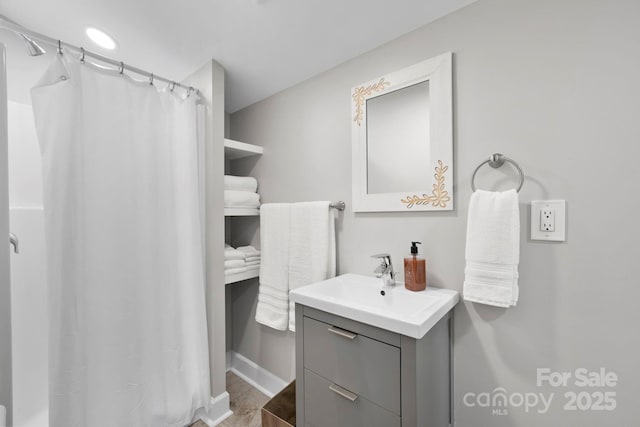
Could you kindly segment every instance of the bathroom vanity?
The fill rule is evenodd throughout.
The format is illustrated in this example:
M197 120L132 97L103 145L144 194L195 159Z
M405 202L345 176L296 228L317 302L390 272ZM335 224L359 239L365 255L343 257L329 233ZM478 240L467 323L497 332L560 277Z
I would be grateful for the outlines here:
M344 275L292 291L291 296L296 303L296 414L298 426L331 427L448 427L451 419L451 310L459 299L457 292L443 289L430 289L417 293L412 293L399 286L380 295L380 280L356 275Z

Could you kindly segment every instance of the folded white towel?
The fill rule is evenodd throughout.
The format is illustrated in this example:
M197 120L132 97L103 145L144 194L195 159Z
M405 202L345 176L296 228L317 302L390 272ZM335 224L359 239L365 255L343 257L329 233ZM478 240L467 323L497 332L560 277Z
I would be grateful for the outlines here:
M292 205L290 222L291 226L289 257L289 290L333 277L335 276L336 264L335 233L335 227L334 210L329 207L330 201L323 201L319 202L312 202L296 203ZM289 315L289 329L295 332L295 303L290 300Z
M288 302L289 280L288 270L289 264L289 239L290 217L290 204L270 203L262 206L260 210L260 238L263 255L260 267L259 294L255 318L257 322L279 330L286 330L288 325Z
M226 268L224 272L226 276L234 274L237 274L252 271L258 271L258 268L254 266L244 266L246 267L242 267L227 269Z
M225 175L224 178L224 189L227 190L246 191L256 193L258 184L256 179L252 177L243 177L239 176Z
M252 246L242 246L237 248L237 250L247 253L247 257L250 257L259 256L261 252L254 247Z
M246 256L247 255L243 252L239 251L232 248L225 248L225 260L245 260Z
M261 262L261 260L259 259L254 261L249 261L245 262L245 266L260 266Z
M236 268L247 266L244 260L240 259L233 259L231 260L225 260L224 267L225 265L225 269Z
M465 300L501 307L515 306L519 297L518 280L520 229L518 198L516 191L494 192L476 190L471 197L469 208L467 228L465 277L463 295Z
M225 190L224 193L224 206L227 207L256 208L260 206L260 198L259 194L252 192L245 191Z
M258 263L261 259L261 256L259 255L257 256L250 256L252 257L247 256L245 260L247 262L253 262L258 261Z

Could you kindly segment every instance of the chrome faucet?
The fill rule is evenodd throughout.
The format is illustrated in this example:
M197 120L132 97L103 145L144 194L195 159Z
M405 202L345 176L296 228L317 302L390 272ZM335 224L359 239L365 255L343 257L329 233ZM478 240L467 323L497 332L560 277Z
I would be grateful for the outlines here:
M382 278L384 286L396 286L395 274L392 263L390 255L385 253L380 254L372 255L372 258L378 258L380 261L380 265L376 268L374 272L378 278Z

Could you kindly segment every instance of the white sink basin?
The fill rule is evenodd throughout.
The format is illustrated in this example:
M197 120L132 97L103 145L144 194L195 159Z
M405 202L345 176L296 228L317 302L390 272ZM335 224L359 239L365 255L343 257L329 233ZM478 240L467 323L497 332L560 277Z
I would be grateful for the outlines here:
M460 301L458 292L451 290L427 287L424 291L416 292L408 291L401 282L394 287L385 287L385 296L380 292L383 288L381 279L354 274L346 274L298 288L290 292L290 298L297 303L321 310L417 339L421 338L450 310Z

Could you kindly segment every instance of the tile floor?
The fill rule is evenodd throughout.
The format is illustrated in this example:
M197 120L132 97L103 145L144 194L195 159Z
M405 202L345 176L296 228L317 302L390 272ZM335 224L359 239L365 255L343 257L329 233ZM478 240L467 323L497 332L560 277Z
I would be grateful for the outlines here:
M227 390L230 396L230 409L234 414L219 425L219 427L261 427L261 408L269 401L269 397L259 391L231 372L227 372L226 377Z
M261 409L263 405L269 401L269 397L259 391L231 372L227 372L226 377L227 390L230 396L230 409L234 414L219 425L219 427L261 427Z
M218 427L261 427L261 409L263 405L269 401L268 397L231 372L227 372L226 377L226 388L230 396L230 409L234 414L222 422ZM207 427L205 423L198 421L189 427Z

